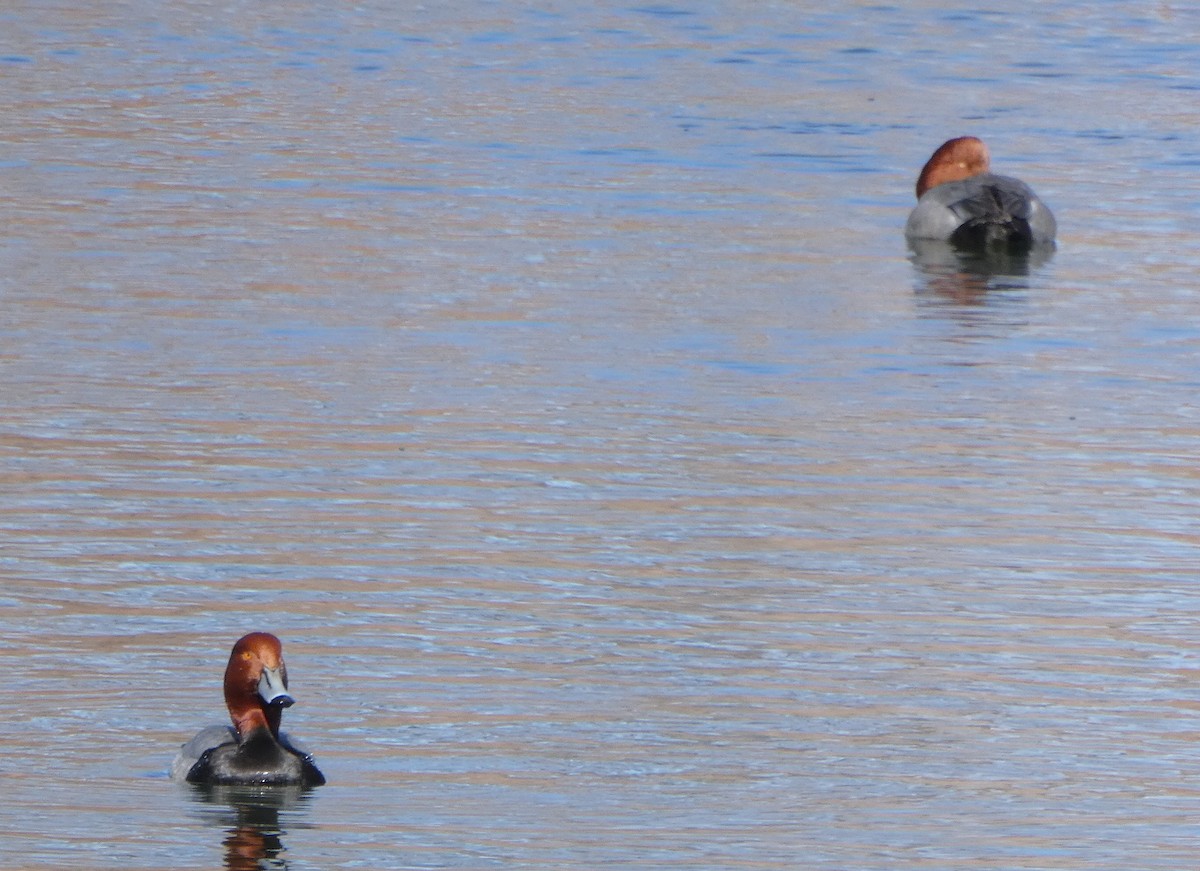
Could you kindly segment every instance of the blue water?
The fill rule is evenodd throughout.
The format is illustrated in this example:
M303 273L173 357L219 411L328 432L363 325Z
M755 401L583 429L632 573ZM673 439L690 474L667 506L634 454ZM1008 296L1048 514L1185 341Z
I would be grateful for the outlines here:
M495 4L145 4L82 9L44 6L0 12L0 62L6 121L0 168L0 662L9 682L0 706L0 868L313 868L1176 869L1190 862L1195 799L1198 450L1194 93L1200 84L1195 9L1042 3L1034 13L944 6L721 4L516 8ZM219 680L233 640L253 628L281 635L297 702L286 721L314 750L330 784L304 796L200 796L164 777L177 745L223 714ZM917 170L944 138L971 133L989 141L996 170L1029 181L1058 215L1061 244L1051 257L987 275L912 259L901 236Z

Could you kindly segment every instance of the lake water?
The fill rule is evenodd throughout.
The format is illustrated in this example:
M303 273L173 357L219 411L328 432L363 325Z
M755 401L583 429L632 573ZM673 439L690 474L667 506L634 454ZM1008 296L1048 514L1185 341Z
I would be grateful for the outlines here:
M0 303L0 740L0 868L535 869L1173 869L1194 862L1200 801L1200 242L1196 237L1200 10L1186 4L1039 4L1035 12L932 3L501 4L127 2L19 4L0 11ZM917 170L941 140L970 132L989 141L996 170L1028 180L1058 214L1061 243L1052 258L989 275L913 260L901 235ZM232 641L254 628L282 637L297 703L285 721L316 753L329 785L260 802L194 792L164 776L179 743L224 716L219 683Z

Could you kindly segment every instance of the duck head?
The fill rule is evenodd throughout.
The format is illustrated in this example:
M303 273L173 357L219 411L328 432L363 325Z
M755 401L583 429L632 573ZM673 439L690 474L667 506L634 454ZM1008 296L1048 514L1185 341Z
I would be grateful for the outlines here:
M283 709L291 706L295 700L288 692L287 672L279 639L270 633L254 632L239 639L233 648L224 678L224 695L229 712L240 742L259 729L268 728L273 737L278 737Z
M916 186L916 193L918 200L928 190L941 184L963 180L989 171L990 165L989 151L983 141L972 136L951 139L941 145L933 154L924 166L918 178Z

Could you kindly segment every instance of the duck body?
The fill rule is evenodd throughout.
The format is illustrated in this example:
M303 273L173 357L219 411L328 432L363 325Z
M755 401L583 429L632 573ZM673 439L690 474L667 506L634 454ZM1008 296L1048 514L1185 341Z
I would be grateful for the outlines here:
M917 184L918 203L908 217L904 234L910 242L941 241L965 250L1019 252L1054 244L1057 227L1053 214L1026 183L1018 179L989 172L990 158L985 145L975 137L963 137L947 141L937 150L923 169Z
M233 725L206 727L182 747L171 766L171 778L192 783L216 785L287 785L318 786L327 782L309 753L279 730L282 710L295 702L287 690L287 678L279 640L268 633L252 633L239 640L233 649L225 677L225 697Z
M909 240L935 240L948 242L958 247L971 249L1000 247L1012 249L1028 249L1040 245L1053 244L1056 232L1056 219L1028 185L1018 179L984 172L967 179L940 184L925 193L910 214L904 231Z
M286 785L317 786L325 783L324 777L307 751L293 743L285 733L273 737L268 730L259 730L240 742L233 727L214 725L204 729L182 747L172 764L171 775L173 779L212 785Z

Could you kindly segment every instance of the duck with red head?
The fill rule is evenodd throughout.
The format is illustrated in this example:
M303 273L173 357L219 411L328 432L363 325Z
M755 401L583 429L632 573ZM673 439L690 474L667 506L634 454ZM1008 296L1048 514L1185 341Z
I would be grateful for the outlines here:
M1057 226L1053 214L1023 181L990 173L990 156L986 145L976 137L968 136L949 140L937 149L922 169L916 187L918 203L909 216L905 233L911 244L930 240L949 243L956 248L985 252L1022 253L1040 246L1053 246Z
M287 673L279 639L270 633L256 632L242 637L234 646L225 672L224 695L233 726L214 726L204 729L183 747L170 768L172 778L194 783L217 784L318 786L326 782L310 755L280 731L282 711L295 703L288 691Z

